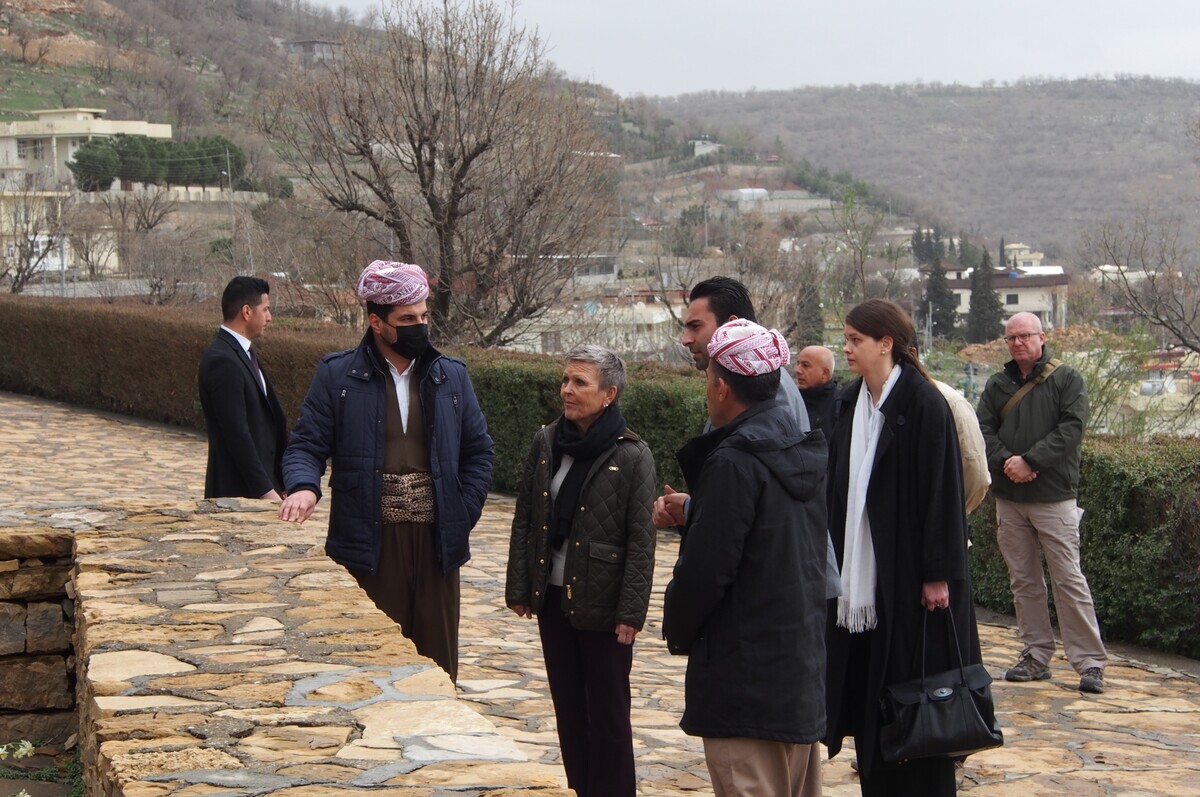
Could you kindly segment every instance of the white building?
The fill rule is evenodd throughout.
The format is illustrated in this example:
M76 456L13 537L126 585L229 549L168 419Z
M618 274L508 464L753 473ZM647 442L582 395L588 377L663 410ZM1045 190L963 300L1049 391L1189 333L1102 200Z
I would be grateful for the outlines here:
M32 111L35 121L15 121L0 123L0 183L8 184L13 180L23 181L26 187L50 187L70 181L73 177L66 164L72 160L78 148L90 139L120 134L139 135L168 140L173 136L170 124L155 124L143 121L112 121L104 119L105 109L66 108Z
M1069 280L1061 266L1039 265L1016 269L997 269L993 271L992 284L1001 301L1006 318L1018 312L1030 312L1037 315L1046 329L1067 324L1067 297ZM961 319L968 314L971 294L970 276L972 269L948 272L948 284L958 298L957 311Z

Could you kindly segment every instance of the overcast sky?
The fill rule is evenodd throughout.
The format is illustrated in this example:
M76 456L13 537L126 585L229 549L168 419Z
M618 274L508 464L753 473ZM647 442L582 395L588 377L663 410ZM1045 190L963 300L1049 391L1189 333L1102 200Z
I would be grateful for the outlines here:
M908 3L886 0L521 0L517 15L546 40L550 58L572 78L599 81L623 95L669 95L706 90L787 89L806 85L891 84L915 81L974 84L1038 76L1067 78L1126 73L1200 80L1200 0L916 0ZM357 12L378 7L383 0L316 0L331 7L345 6Z

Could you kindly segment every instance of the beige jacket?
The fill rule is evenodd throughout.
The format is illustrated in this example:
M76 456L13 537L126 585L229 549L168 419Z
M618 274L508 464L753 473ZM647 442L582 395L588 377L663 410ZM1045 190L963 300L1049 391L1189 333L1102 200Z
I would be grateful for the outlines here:
M991 482L987 461L985 444L974 407L957 389L941 381L932 380L949 405L956 428L961 452L965 511L969 514L978 507L986 495Z

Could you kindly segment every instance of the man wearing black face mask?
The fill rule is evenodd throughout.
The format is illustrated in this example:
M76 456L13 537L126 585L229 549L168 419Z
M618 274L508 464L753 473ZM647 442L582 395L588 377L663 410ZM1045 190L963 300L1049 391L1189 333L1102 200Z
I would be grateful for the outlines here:
M420 653L433 659L457 680L460 566L469 559L468 534L479 519L491 477L495 450L463 362L443 355L430 345L428 337L428 280L420 266L376 260L361 273L356 291L367 307L369 328L358 348L324 356L310 387L282 463L288 496L279 510L282 521L304 522L317 504L326 461L333 459L330 487L334 493L325 553L348 569L379 608L395 620Z

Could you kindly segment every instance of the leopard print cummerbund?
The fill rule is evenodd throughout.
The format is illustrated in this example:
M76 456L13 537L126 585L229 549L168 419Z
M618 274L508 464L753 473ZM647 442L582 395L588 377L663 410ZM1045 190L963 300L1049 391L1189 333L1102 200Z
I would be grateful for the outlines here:
M405 474L384 473L382 495L382 520L386 523L433 523L435 519L434 496L432 479L429 472L414 472Z

